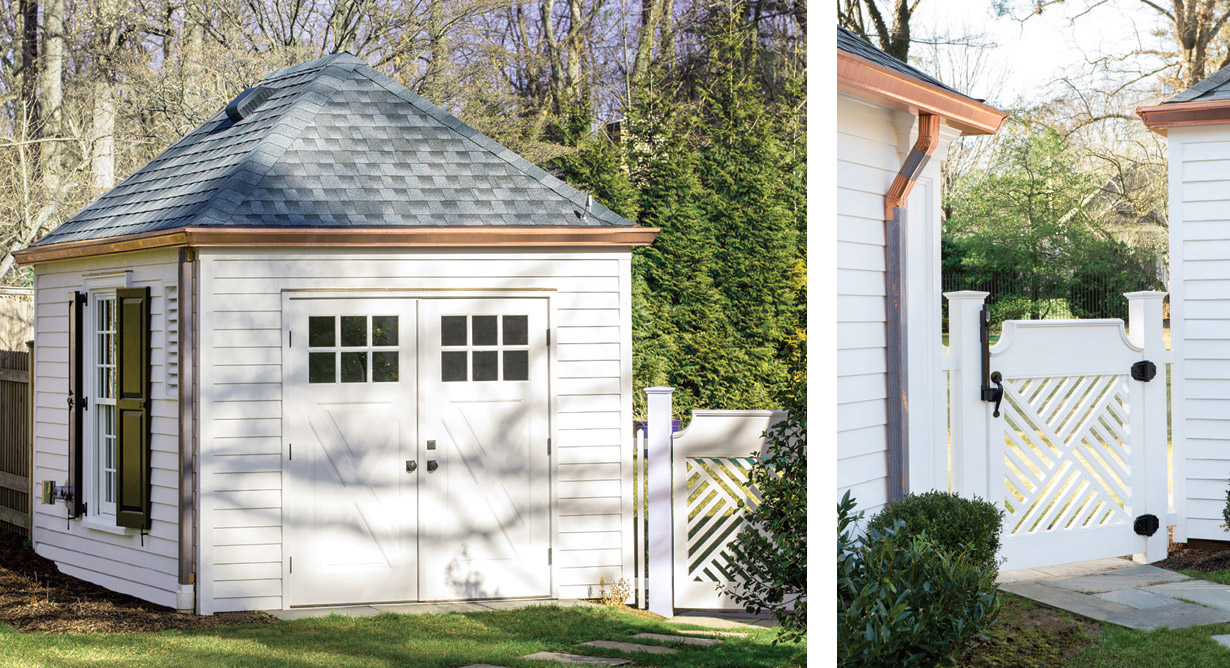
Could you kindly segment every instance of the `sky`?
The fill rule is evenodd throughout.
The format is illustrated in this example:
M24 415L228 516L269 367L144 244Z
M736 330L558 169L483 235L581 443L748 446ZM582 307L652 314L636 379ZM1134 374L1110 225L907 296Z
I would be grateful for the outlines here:
M985 98L992 104L1013 106L1016 101L1039 102L1059 94L1063 88L1054 84L1059 77L1090 71L1088 62L1108 53L1125 53L1139 44L1167 46L1149 32L1162 27L1159 15L1139 0L1071 0L1048 7L1024 21L1018 21L1010 16L998 16L990 0L921 0L911 23L912 36L982 34L996 46L985 50L982 75L972 82L956 81L958 90L963 83L970 88L963 91L974 97ZM941 47L949 53L943 57L951 62L959 47ZM912 59L919 52L926 53L930 47L914 45L911 52ZM942 80L962 78L949 72L934 73ZM1018 14L1030 0L1010 0L1017 2Z

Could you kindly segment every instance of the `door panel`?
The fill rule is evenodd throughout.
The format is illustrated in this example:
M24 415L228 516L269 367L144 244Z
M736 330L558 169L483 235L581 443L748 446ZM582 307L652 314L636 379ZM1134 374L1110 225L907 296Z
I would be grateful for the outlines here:
M285 421L288 445L283 516L288 563L287 606L418 600L416 472L407 471L406 460L414 459L415 411L414 301L406 299L292 299L287 314L291 332L284 354Z
M547 309L546 299L435 299L420 301L419 339L420 459L425 465L420 490L421 595L424 600L545 596L551 593L548 561L550 488L547 449L548 428Z

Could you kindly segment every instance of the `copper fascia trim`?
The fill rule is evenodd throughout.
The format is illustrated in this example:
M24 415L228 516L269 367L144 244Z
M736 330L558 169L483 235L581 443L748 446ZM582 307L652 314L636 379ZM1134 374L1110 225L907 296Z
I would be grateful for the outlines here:
M901 167L885 197L884 217L886 221L893 217L893 208L904 207L919 174L929 161L938 144L940 120L938 116L924 112L919 114L919 132L916 142Z
M180 247L302 247L319 246L352 248L371 247L613 247L650 245L660 228L640 227L476 227L365 228L257 228L191 227L104 239L73 242L24 249L13 254L21 265L125 252Z
M1194 126L1230 123L1230 100L1215 100L1165 104L1137 108L1136 113L1140 116L1146 127L1165 136L1166 129L1172 127Z
M996 134L1009 113L972 99L889 69L858 56L838 49L837 70L838 90L914 114L924 112L943 117L948 125L960 130L966 135Z

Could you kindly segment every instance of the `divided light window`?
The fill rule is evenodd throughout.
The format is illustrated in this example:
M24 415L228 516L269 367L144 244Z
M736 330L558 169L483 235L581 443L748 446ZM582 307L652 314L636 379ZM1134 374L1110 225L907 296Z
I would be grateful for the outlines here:
M113 293L96 294L93 307L95 315L94 345L95 409L94 431L95 435L94 468L97 473L95 481L98 514L115 516L116 466L116 318L115 297Z

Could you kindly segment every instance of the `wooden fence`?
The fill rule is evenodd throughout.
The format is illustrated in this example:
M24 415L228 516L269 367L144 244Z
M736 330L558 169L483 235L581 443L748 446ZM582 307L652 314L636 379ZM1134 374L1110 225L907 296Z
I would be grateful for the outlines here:
M32 413L31 352L0 351L0 530L14 532L29 536L31 525L31 500L30 496Z

